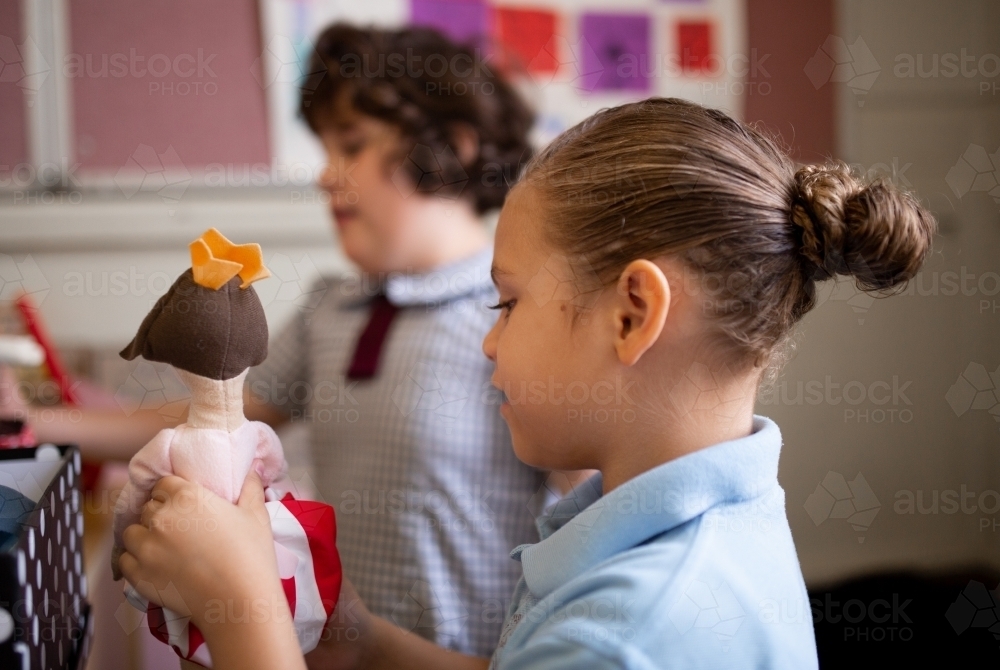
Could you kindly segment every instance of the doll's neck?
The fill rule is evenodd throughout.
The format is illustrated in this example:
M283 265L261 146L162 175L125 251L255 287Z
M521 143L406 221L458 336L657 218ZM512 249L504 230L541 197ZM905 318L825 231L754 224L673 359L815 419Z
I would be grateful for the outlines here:
M244 370L239 376L225 380L214 380L179 369L176 371L192 394L186 424L194 428L203 428L224 430L231 432L237 429L246 421L243 411L243 385L248 371Z

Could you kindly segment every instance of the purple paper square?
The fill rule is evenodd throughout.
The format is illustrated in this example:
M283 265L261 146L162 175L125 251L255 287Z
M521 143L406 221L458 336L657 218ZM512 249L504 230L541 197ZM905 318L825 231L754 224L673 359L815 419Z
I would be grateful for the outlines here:
M600 77L587 90L620 90L648 92L650 87L649 73L653 68L653 62L649 52L650 36L650 18L646 15L632 14L588 13L581 17L582 52L584 60L584 73L601 72Z
M411 24L435 28L457 42L478 44L488 34L488 8L483 0L411 0Z

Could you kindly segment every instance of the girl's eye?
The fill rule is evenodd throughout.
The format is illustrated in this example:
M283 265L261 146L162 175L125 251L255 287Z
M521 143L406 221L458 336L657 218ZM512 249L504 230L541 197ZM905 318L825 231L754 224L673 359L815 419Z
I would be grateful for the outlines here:
M489 309L502 310L508 313L508 314L516 303L516 299L510 299L510 300L498 302L497 304L488 306Z
M357 140L353 141L344 143L343 148L344 153L349 156L355 156L363 149L365 144L363 140Z

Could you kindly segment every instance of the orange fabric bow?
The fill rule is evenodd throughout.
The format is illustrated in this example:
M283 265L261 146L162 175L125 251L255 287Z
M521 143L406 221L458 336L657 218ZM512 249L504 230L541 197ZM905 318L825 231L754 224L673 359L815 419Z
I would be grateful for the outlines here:
M270 271L264 266L261 247L258 243L234 244L224 236L216 228L211 228L190 244L193 278L196 283L207 288L218 290L235 276L239 275L242 281L240 288L245 290L251 283L270 276Z

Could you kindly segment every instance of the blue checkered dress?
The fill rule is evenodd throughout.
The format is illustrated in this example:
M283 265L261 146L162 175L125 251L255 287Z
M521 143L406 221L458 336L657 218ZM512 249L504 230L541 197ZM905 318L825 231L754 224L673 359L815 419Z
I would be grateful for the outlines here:
M439 644L464 653L489 656L495 647L520 568L508 555L516 545L538 541L534 520L540 498L544 498L543 475L517 461L489 379L493 367L481 352L481 342L497 316L485 307L497 298L489 276L492 248L464 261L423 275L392 275L370 282L357 276L323 280L312 289L314 309L302 309L271 343L267 361L249 373L250 394L267 400L293 420L309 423L318 494L337 509L338 543L345 571L372 612ZM358 335L367 323L371 298L381 290L400 310L389 330L374 380L345 380Z

